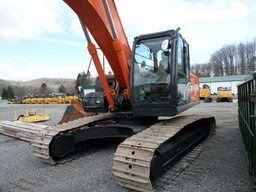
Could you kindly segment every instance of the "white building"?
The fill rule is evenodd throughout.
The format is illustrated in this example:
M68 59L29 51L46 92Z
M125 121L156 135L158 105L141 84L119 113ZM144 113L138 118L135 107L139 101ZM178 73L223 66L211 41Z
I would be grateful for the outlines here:
M237 85L243 82L248 78L249 78L249 75L234 75L232 76L228 76L210 77L201 77L200 80L200 88L202 88L203 84L207 84L210 88L211 90L211 94L213 94L217 93L217 88L220 87L231 87L232 93L236 95L237 93Z

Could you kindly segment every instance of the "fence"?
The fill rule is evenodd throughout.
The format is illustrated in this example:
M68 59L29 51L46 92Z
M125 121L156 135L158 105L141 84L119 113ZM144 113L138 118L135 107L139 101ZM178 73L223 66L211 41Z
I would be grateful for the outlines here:
M250 79L243 83L239 85L238 86L238 98L239 124L243 139L247 155L249 166L249 168L250 176L251 174L256 182L256 138L255 134L256 107L256 72Z

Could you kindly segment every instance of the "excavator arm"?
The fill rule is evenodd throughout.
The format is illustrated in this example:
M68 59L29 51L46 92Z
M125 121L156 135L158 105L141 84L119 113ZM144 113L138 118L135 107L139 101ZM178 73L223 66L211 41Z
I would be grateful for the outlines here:
M120 88L125 96L125 97L130 98L130 67L131 51L119 16L117 10L114 0L64 0L73 10L77 15L80 21L86 37L88 44L88 50L92 57L102 85L104 93L107 98L110 110L113 111L115 110L115 102L116 92L108 86L107 80L101 65L97 52L96 48L91 39L90 33L106 57L108 61Z

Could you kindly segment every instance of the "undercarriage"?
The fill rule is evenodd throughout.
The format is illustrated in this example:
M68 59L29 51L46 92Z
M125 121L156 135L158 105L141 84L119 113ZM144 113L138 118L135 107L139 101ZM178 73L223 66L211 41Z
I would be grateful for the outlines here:
M188 152L199 143L208 136L211 128L215 126L215 118L206 116L177 116L166 120L146 119L137 119L132 117L124 119L112 114L102 114L93 116L81 118L76 120L49 128L43 129L37 139L32 142L33 153L45 161L54 164L63 161L64 158L74 153L81 146L92 140L114 138L118 138L124 140L118 147L115 153L113 161L113 173L118 181L122 186L140 191L152 191L153 189L151 182L160 176L164 172L165 168L175 163L180 157Z
M157 120L153 118L149 119L139 119L132 117L127 118L119 117L113 114L105 113L107 114L94 115L86 117L81 118L61 124L43 129L36 137L31 143L34 155L35 155L41 158L45 161L54 164L75 152L82 145L87 144L85 143L92 140L114 138L124 139L129 137L154 124Z

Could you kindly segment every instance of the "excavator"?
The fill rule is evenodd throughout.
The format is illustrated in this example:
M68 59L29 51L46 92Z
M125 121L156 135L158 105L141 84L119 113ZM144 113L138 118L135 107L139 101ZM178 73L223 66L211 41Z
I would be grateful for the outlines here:
M113 138L120 138L124 141L119 144L113 158L113 173L115 177L122 186L139 191L153 191L152 181L163 173L166 167L171 164L178 158L208 136L211 128L215 126L215 117L193 115L183 116L178 114L199 103L199 78L190 73L189 45L179 32L179 29L163 31L140 35L134 38L133 48L130 47L114 0L63 0L77 15L88 43L87 48L90 54L98 74L95 91L85 95L83 102L83 112L78 114L81 118L65 121L61 124L43 129L31 143L34 155L50 163L57 163L66 157L73 154L79 146L90 140ZM113 72L113 75L105 75L97 50L98 46L104 54Z
M211 93L211 91L209 85L205 84L203 84L202 88L200 90L200 95L199 93L200 97L199 95L200 100L204 100L204 102L212 102Z

